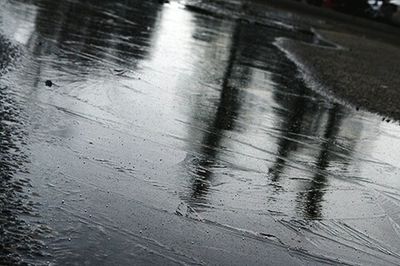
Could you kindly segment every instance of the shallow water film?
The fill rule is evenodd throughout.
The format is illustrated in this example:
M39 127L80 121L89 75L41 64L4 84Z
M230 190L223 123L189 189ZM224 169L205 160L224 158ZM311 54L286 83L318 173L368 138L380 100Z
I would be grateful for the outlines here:
M158 1L25 0L3 0L0 7L0 265L139 265L143 264L306 265L331 264L370 265L399 265L400 260L400 128L398 124L382 121L382 117L349 106L316 92L305 81L298 68L279 47L277 40L287 38L322 45L311 30L297 27L288 16L263 12L249 17L241 17L241 1L218 1L213 5L190 4Z

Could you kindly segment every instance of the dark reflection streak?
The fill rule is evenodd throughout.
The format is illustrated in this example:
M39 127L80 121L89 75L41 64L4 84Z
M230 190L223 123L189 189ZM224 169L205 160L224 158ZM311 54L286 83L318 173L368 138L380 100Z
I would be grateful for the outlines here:
M319 100L319 95L316 95L307 88L302 80L296 76L298 71L295 65L286 60L279 60L279 58L285 58L285 56L279 52L271 53L271 54L277 63L275 64L278 69L273 69L271 79L276 83L278 87L274 89L274 98L281 108L275 111L278 117L275 121L280 121L280 135L277 141L277 155L274 163L269 169L269 174L273 185L279 188L280 184L279 182L284 170L288 163L290 156L299 149L299 142L306 141L301 139L300 135L315 135L314 129L318 128L323 120L324 109L320 110L316 101L311 99L315 97ZM299 141L292 141L293 138Z
M207 193L210 185L209 182L212 177L212 172L210 169L215 162L215 160L219 151L221 141L223 138L223 130L231 130L234 126L235 118L240 108L240 100L238 99L239 89L229 83L232 76L232 74L237 57L241 31L241 26L240 21L237 21L235 25L231 43L227 65L223 76L222 85L222 89L215 117L211 124L210 128L207 132L202 141L201 149L199 153L203 156L195 165L195 178L192 185L192 192L189 200L194 203L198 203L202 201Z
M282 134L278 142L278 146L277 157L275 164L270 168L270 174L272 174L272 179L271 179L274 183L278 182L281 174L291 151L296 149L298 144L290 140L290 136L301 133L304 118L306 111L305 105L307 100L303 97L298 97L290 108L289 114L285 118L285 128L281 129ZM304 94L304 89L298 93Z
M82 1L62 1L41 0L36 3L39 8L34 22L36 30L29 40L27 47L33 56L31 61L27 61L24 69L27 73L31 100L36 99L41 91L36 88L44 85L45 80L50 79L59 85L63 85L58 79L68 78L68 83L72 80L80 80L98 75L104 76L104 65L112 71L113 68L135 70L138 61L147 58L151 38L160 8L160 4L137 0L112 2L106 1L96 2L92 0ZM108 10L113 10L114 16L108 15ZM52 69L53 73L48 73L48 69ZM54 70L58 71L58 75L54 75ZM128 24L135 21L135 25ZM111 74L107 69L106 74ZM55 57L58 60L50 60ZM141 13L137 15L139 9Z
M84 66L88 64L93 68L94 63L97 65L103 63L110 65L115 62L115 66L135 67L138 60L144 59L148 53L149 40L153 32L160 6L156 3L144 1L120 1L116 2L104 1L97 2L93 1L78 2L66 1L56 1L42 0L37 4L41 7L35 24L37 32L43 37L53 40L58 49L54 49L51 44L46 44L48 53L59 52L61 57L66 56L70 62L76 62L80 66ZM126 60L130 58L136 60ZM109 10L114 11L111 14ZM48 27L51 23L52 27Z
M275 162L269 171L273 185L278 188L281 187L280 179L287 165L290 156L294 156L295 154L303 151L299 151L300 135L308 135L313 128L320 128L323 124L324 132L320 151L316 159L316 174L305 189L306 193L300 193L300 197L299 201L304 205L304 216L309 219L317 219L321 218L321 203L327 183L327 178L325 170L329 166L330 160L337 159L344 160L342 157L338 158L335 157L329 152L335 148L334 141L337 136L343 118L340 113L342 108L337 104L328 110L324 109L320 110L317 108L317 104L304 97L296 97L291 102L288 98L284 103L288 110L286 114L282 115L283 125L281 129L281 135L278 140L278 148ZM296 89L302 94L306 94L306 87ZM298 141L292 141L293 137ZM327 118L323 117L326 112ZM322 123L326 120L326 124Z
M328 166L331 159L331 154L330 152L334 146L334 142L340 128L341 120L338 114L340 110L339 104L335 104L335 106L330 110L329 110L327 123L324 135L324 140L318 157L316 163L317 170L317 174L313 178L309 186L310 187L308 191L306 196L305 207L305 217L312 219L316 219L321 218L321 204L324 193L324 189L327 184L327 177L325 171Z
M258 29L263 32L262 38L253 25L250 31L237 20L232 38L229 57L222 82L222 88L216 113L214 119L210 120L209 125L201 142L201 148L196 150L200 158L192 161L190 166L194 169L192 173L194 177L191 186L191 193L188 200L191 207L196 207L203 203L207 203L206 197L209 192L213 175L218 167L217 155L224 149L221 145L224 135L224 130L232 130L239 126L235 122L243 101L239 94L240 90L231 84L237 80L232 74L243 68L249 72L250 67L271 73L270 79L277 85L273 89L273 96L278 108L273 109L277 115L276 121L280 124L279 134L277 141L277 153L273 164L269 169L269 175L277 193L281 192L283 182L292 182L301 191L307 191L299 195L299 200L305 213L301 213L307 218L318 219L321 215L320 207L324 193L323 189L327 184L326 170L333 159L345 167L348 163L343 160L348 160L357 140L346 142L346 150L340 150L340 154L345 153L349 156L336 156L334 150L339 148L334 145L334 140L338 137L340 125L345 117L342 112L343 107L335 104L333 108L321 101L321 97L307 88L301 78L296 76L298 72L297 67L288 60L271 44L277 36L283 36L281 31L270 31L266 34L265 29ZM291 162L291 158L302 158L312 156L309 161L315 161L316 168L298 172L298 174L307 176L316 172L312 179L309 183L294 181L281 180L286 168L293 164L302 164L305 168L309 167L308 162ZM247 73L241 73L240 81L248 82ZM319 138L325 139L318 143ZM253 40L252 44L246 40ZM314 136L311 139L305 136ZM303 185L308 186L304 190Z
M309 141L301 136L318 136L323 129L322 137L323 141L319 145L321 149L315 157L315 163L316 167L311 171L316 173L301 191L306 191L298 193L298 201L302 206L300 207L303 216L308 219L319 219L322 217L321 204L328 181L327 174L327 169L330 163L334 160L344 166L348 165L347 160L351 160L351 153L357 141L356 137L347 143L346 150L340 150L340 154L346 154L346 156L336 156L333 151L339 148L334 145L335 140L338 136L341 123L345 117L342 112L343 107L335 103L332 108L321 107L318 102L319 96L317 95L310 98L305 96L313 94L304 84L301 80L295 79L295 82L285 79L280 78L277 74L272 77L282 88L279 93L275 94L276 101L285 109L276 111L281 123L280 135L277 141L277 155L274 163L269 169L269 174L272 185L276 187L278 193L283 188L281 178L285 171L291 163L290 158L302 157L308 153L313 154L307 147L301 144ZM280 71L285 74L285 68ZM312 143L313 147L319 144ZM307 172L302 174L308 176ZM356 134L357 130L351 133ZM297 70L289 69L295 72Z
M34 2L38 7L34 23L35 29L24 50L26 54L21 61L22 66L15 74L19 84L30 97L20 107L30 112L26 121L22 119L20 111L7 93L0 80L0 265L18 265L30 260L36 264L48 259L44 254L44 244L36 240L43 235L49 236L41 229L46 229L45 224L41 228L29 227L19 216L31 217L35 207L25 203L29 200L23 188L29 185L28 181L16 180L15 175L27 161L18 148L26 128L52 127L56 123L61 123L65 121L55 121L58 116L48 112L41 112L38 103L44 95L52 95L44 90L58 91L58 88L46 88L43 81L50 79L62 88L73 80L79 81L84 78L93 78L96 74L104 76L104 67L135 70L138 61L147 57L151 43L151 39L160 8L159 3L144 1L118 1L120 5L115 1L63 1L39 0ZM65 248L65 242L51 236L45 240L50 252L56 255L55 259L59 265L82 264L87 258L85 250L86 240L70 248L69 252L63 253L59 251ZM12 51L3 51L4 46L0 38L0 64L3 62L1 56L12 57ZM110 9L119 15L113 16L106 14ZM8 109L2 105L9 101ZM93 9L90 3L94 3L97 7ZM69 79L63 85L63 78ZM125 6L132 7L126 12ZM134 26L129 21L137 22ZM91 258L92 263L97 258ZM107 68L106 73L111 75ZM18 123L25 122L23 126ZM106 246L100 244L96 247Z

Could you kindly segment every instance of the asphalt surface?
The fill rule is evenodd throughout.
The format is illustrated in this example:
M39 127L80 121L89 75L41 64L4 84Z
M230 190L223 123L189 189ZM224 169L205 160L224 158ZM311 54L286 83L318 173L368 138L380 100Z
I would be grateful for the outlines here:
M270 4L266 8L283 8L298 20L300 25L305 25L314 29L319 37L338 47L334 48L325 45L307 44L290 40L281 40L279 44L304 72L305 78L314 83L315 88L330 94L341 100L351 104L356 108L363 108L381 115L389 120L400 120L400 80L399 75L400 43L400 28L389 25L332 11L290 1L254 1L258 3Z
M304 72L305 76L314 82L313 86L317 89L325 90L340 99L352 104L356 108L363 108L370 111L378 113L389 120L400 119L400 81L399 77L400 71L399 63L400 57L400 49L394 45L369 39L364 36L360 36L337 32L316 31L325 39L339 46L335 48L319 46L320 45L309 45L289 40L282 40L278 45L288 52L293 59Z

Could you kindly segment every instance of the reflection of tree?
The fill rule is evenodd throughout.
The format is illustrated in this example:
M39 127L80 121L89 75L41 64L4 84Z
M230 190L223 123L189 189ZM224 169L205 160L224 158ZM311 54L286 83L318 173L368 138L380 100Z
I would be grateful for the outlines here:
M68 55L70 59L78 61L110 57L111 62L115 60L120 64L131 64L130 58L142 59L148 53L149 40L155 24L160 5L149 1L77 1L79 2L45 0L40 3L44 8L39 9L36 22L36 30L44 37L56 41L57 45L63 49L67 49L73 52Z
M282 180L290 166L298 166L296 170L298 175L310 176L315 169L309 169L309 162L301 162L298 158L309 158L310 162L315 162L318 171L306 185L308 193L299 194L303 207L306 211L305 216L312 218L317 218L321 215L320 206L324 193L324 189L328 184L325 172L330 163L335 160L346 166L357 139L348 140L346 149L341 150L333 144L339 133L340 126L346 117L340 104L330 108L320 102L321 97L307 88L301 78L297 77L298 73L296 65L290 62L273 44L277 37L290 37L312 42L312 35L283 30L273 26L258 26L236 22L231 42L229 58L222 84L222 88L215 115L211 115L203 110L193 112L194 118L207 125L200 141L201 148L195 147L196 140L190 142L199 158L190 162L189 168L192 172L193 177L190 194L187 199L191 205L202 204L210 189L213 174L218 166L217 158L223 149L224 130L233 130L239 128L235 123L246 109L241 105L245 102L239 88L249 82L252 69L259 69L268 74L268 81L273 83L272 92L274 103L278 105L273 107L277 125L274 129L277 134L277 150L269 175L273 184L279 187L288 180ZM301 191L305 178L297 187ZM198 113L207 113L206 117ZM338 157L337 152L343 155ZM322 137L324 141L318 141ZM239 69L244 71L238 73Z
M324 190L328 182L327 174L326 170L332 160L341 161L343 165L347 165L346 160L349 160L351 151L356 143L350 143L346 150L339 151L345 156L335 155L335 140L338 136L340 127L344 118L342 107L336 103L333 108L328 109L319 107L317 102L308 96L315 96L303 87L303 89L296 88L296 90L290 93L296 92L296 95L288 98L283 97L280 93L275 96L277 100L287 111L278 114L282 125L279 130L280 134L277 143L278 148L275 162L270 169L271 178L275 185L279 186L281 176L284 172L291 157L299 156L303 153L311 152L302 143L307 144L307 136L317 136L322 131L323 140L320 144L320 150L315 156L316 172L311 181L307 183L306 188L301 188L306 192L300 192L298 202L303 203L304 215L306 218L315 219L321 218L321 203L323 199ZM290 85L285 89L290 91L293 89ZM311 145L314 148L316 144Z
M305 97L296 97L293 102L287 101L285 103L291 103L288 110L286 114L281 116L280 119L282 122L282 127L280 130L281 135L278 140L278 148L276 161L274 165L270 168L270 172L272 176L272 181L276 183L279 181L279 177L285 166L286 162L290 155L290 152L297 149L297 143L291 140L292 136L299 136L302 130L304 121L304 117L309 110L310 109L305 108L307 100ZM298 92L301 93L305 93L305 89L303 89Z
M198 203L204 200L204 196L207 192L209 188L209 182L212 176L212 169L211 169L215 162L220 144L223 138L223 130L232 130L234 127L236 117L240 108L239 90L231 80L233 77L233 72L238 55L240 43L241 25L239 21L235 25L230 48L228 60L222 81L220 98L217 106L217 110L214 118L209 120L210 124L203 138L200 150L201 158L194 163L195 172L194 179L192 186L192 192L189 200ZM245 75L240 77L245 79Z
M326 109L320 109L317 102L311 98L314 94L310 92L298 78L287 78L298 74L294 64L288 62L272 43L276 37L284 33L273 29L269 29L270 36L261 35L259 31L253 30L250 25L241 25L239 19L234 26L228 59L221 87L221 92L215 115L201 121L209 122L201 141L201 147L196 150L200 158L191 162L193 179L191 187L191 193L187 200L193 205L204 203L207 194L210 188L210 183L217 164L216 160L221 149L224 130L231 130L235 129L235 123L243 102L238 86L243 86L249 80L252 67L259 68L271 73L279 73L279 75L272 75L272 79L277 85L278 89L274 89L274 96L277 102L285 111L278 113L281 126L278 144L277 158L275 164L271 168L273 179L277 184L281 174L284 170L286 162L299 145L294 140L302 141L302 135L310 134L321 122ZM232 74L237 73L237 77Z
M269 173L274 184L279 186L280 178L293 153L296 153L299 147L299 143L308 141L302 136L310 136L314 134L316 129L320 126L325 109L318 106L318 102L311 98L318 97L315 93L311 92L300 78L296 77L297 73L297 69L295 65L289 62L287 59L279 60L279 58L286 58L281 52L277 52L271 55L275 63L275 69L271 72L276 74L272 75L271 79L278 85L274 92L274 99L279 104L279 108L275 110L277 117L277 123L279 123L279 134L277 142L277 155L274 164L269 168Z
M329 156L330 150L334 149L333 143L339 132L340 124L344 117L340 114L342 107L337 104L332 109L319 108L318 102L309 97L315 96L308 90L301 81L297 80L302 85L298 88L298 84L289 85L284 89L289 96L284 97L281 92L275 95L276 100L287 110L277 114L281 125L279 130L280 134L277 141L277 154L275 162L270 169L271 179L276 186L280 186L280 179L284 172L291 157L298 156L309 151L302 143L308 143L306 136L316 136L323 130L323 141L320 145L321 150L316 156L317 172L308 185L307 194L300 193L302 197L306 197L306 200L299 199L300 203L305 201L305 216L308 218L319 218L321 214L320 209L320 204L323 198L324 193L323 188L328 185L325 170L329 165L329 161L337 159L343 160L347 157L337 157ZM280 78L275 76L275 80Z
M37 9L35 21L25 21L35 23L35 31L30 37L27 44L27 48L31 53L32 57L27 56L23 58L24 68L18 73L30 75L26 89L35 88L40 80L50 77L43 77L42 71L44 67L49 66L53 69L60 70L57 74L70 74L76 76L82 76L87 75L88 70L93 71L100 65L113 68L135 67L138 60L145 58L149 50L150 40L160 7L157 1L129 1L125 0L115 1L61 1L41 0L35 2ZM42 255L42 245L38 239L42 236L41 229L34 230L35 226L30 227L20 216L28 217L34 214L34 207L30 201L30 197L24 192L26 186L29 186L29 180L22 179L18 173L22 170L28 159L20 149L25 141L22 112L18 107L19 103L14 101L7 88L1 80L0 87L0 237L0 265L25 265L22 260L33 261L40 264L40 259L48 259ZM10 44L0 36L0 74L7 65L9 60L17 52L10 48ZM21 75L21 85L27 77ZM31 98L25 105L35 103Z
M328 113L327 123L325 127L324 140L321 146L321 149L317 158L316 159L316 163L317 171L315 175L309 185L309 189L306 189L305 212L305 216L308 218L316 219L321 217L321 204L324 193L324 189L327 185L327 178L325 170L329 165L330 160L334 159L331 153L333 149L334 143L339 131L341 123L342 118L340 118L338 114L340 109L340 105L336 104Z
M136 67L138 61L144 59L148 54L151 37L160 7L158 3L150 1L93 1L89 0L81 1L60 1L42 0L36 16L35 24L36 34L39 38L31 38L28 45L37 59L47 56L57 54L57 61L53 61L46 58L31 66L31 73L35 73L34 78L39 79L44 66L49 65L54 69L77 76L86 76L89 66L92 73L100 66L102 67L119 69Z

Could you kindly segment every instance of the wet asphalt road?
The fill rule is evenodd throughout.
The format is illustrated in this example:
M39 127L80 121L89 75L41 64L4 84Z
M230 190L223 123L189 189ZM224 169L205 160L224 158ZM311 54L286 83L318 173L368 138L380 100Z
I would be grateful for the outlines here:
M8 0L0 3L0 53L2 73L0 83L0 264L69 265L200 264L251 265L261 264L300 265L332 264L395 265L400 264L400 164L398 158L400 143L400 126L382 121L380 117L319 95L307 87L297 68L275 44L278 37L318 44L312 32L296 29L289 17L279 14L261 14L256 24L239 16L240 2L217 2L217 6L207 6L207 11L173 2L166 4L148 1L61 1L39 0L32 4L21 0ZM45 85L46 80L52 80L52 87Z

